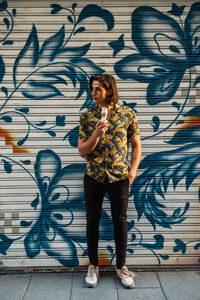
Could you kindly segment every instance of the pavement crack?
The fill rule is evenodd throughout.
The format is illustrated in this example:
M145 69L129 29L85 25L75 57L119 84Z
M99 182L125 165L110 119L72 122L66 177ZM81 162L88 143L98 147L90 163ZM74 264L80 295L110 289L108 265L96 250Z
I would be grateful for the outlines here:
M73 287L74 276L72 276L71 287L69 296L69 300L72 299L72 295Z
M165 298L165 300L167 300L167 296L166 295L163 287L159 276L157 272L156 273L157 277L161 288L163 294Z
M28 283L23 296L22 299L23 300L24 300L24 298L26 295L28 288L29 288L32 277L32 274L29 279Z
M119 295L117 284L117 280L118 280L117 276L115 276L115 284L117 296L117 300L120 300Z

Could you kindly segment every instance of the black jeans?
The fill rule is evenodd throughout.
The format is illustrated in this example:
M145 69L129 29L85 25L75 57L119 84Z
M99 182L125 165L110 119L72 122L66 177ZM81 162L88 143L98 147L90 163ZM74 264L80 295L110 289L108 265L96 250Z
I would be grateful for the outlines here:
M116 264L118 269L122 268L125 264L126 257L127 237L127 209L128 205L129 183L129 179L122 180L112 183L109 182L108 178L105 179L104 183L100 183L95 180L89 176L85 174L84 181L84 187L86 207L86 215L87 225L86 230L88 250L89 262L95 266L98 266L98 251L99 229L99 224L101 216L102 205L104 196L106 192L108 192L111 205L111 209L112 219L114 226L114 234L116 250Z

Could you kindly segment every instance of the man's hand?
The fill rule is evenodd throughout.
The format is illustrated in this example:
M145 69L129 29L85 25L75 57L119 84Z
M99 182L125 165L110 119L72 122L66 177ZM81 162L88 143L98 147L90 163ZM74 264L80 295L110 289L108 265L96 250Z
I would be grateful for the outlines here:
M100 120L96 125L96 127L93 133L88 140L83 140L79 139L78 142L78 148L80 156L84 158L92 152L95 148L98 142L100 137L105 133L108 128L107 124L103 121Z
M128 175L129 180L129 184L133 184L132 183L134 180L136 176L136 172L135 168L131 168Z
M106 122L100 120L96 125L96 126L95 130L93 134L97 137L100 137L107 131L108 127L106 123Z

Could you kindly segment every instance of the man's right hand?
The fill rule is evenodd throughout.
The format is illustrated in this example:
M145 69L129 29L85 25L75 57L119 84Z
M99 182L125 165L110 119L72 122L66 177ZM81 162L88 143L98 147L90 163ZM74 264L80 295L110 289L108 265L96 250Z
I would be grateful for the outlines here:
M96 127L94 133L96 136L96 137L100 137L107 131L108 127L106 123L107 122L105 122L101 120L96 124Z
M90 136L88 140L83 140L79 139L78 142L78 148L80 156L84 158L92 152L95 148L97 144L100 137L105 133L108 128L107 124L103 121L100 120L96 125L94 132L93 132L92 136Z

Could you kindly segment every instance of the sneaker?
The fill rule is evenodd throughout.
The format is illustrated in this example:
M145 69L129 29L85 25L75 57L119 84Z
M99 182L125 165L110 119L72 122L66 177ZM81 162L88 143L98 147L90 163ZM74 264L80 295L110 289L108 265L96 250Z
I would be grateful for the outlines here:
M96 287L97 285L99 274L99 268L94 266L95 265L90 265L88 268L88 272L85 278L85 282L87 287Z
M120 269L118 269L116 270L117 274L119 277L121 281L121 284L126 288L131 289L129 288L133 288L135 287L135 283L134 280L135 274L131 272L129 272L126 266L124 266Z

